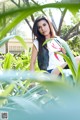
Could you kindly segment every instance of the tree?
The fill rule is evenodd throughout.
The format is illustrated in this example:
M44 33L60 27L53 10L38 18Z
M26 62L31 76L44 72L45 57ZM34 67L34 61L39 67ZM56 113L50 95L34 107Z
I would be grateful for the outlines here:
M80 34L80 28L79 30L80 23L78 20L73 27L72 25L70 29L69 27L69 30L65 32L67 33L63 35L65 36L61 36L61 34L62 25L64 21L64 18L68 10L66 8L64 9L59 9L61 13L61 16L58 28L56 26L55 20L54 20L51 9L49 9L49 14L51 17L51 21L52 19L53 26L55 30L56 34L60 36L66 41L67 41L71 38L79 34ZM26 3L26 6L31 6L31 2L28 1L30 0L23 0L23 4L25 5ZM14 0L10 0L17 6L20 7L21 5L20 6L21 1L19 0L18 1L18 2L17 4ZM32 27L28 19L25 19L26 22L29 26L32 31ZM31 19L34 23L35 17L34 16L36 15L32 14L31 17ZM36 5L39 5L37 1L32 0L32 3ZM42 12L42 14L45 14L44 10L40 12ZM62 2L65 2L65 0L62 0ZM79 2L79 0L75 1L78 2ZM69 3L72 2L71 0ZM73 3L75 2L74 0Z
M62 37L61 35L62 33L61 32L62 28L64 21L63 23L66 14L68 10L70 10L71 5L69 2L69 6L70 7L66 6L67 5L63 3L62 4L63 5L65 6L62 10L62 7L57 6L57 8L54 6L53 5L53 9L52 7L48 9L48 6L47 8L46 6L47 9L41 9L36 12L32 12L34 13L28 16L30 16L28 20L28 17L26 18L25 19L26 22L32 31L32 26L29 21L30 19L33 23L35 19L37 15L41 14L43 14L48 15L46 14L50 15L53 25L54 28L56 32L56 34L60 36L64 39L66 40L64 41L66 41L71 38L79 34L80 33L79 24L80 26L80 21L79 20L74 24L76 25L71 26L71 28L67 31L66 32ZM31 1L27 0L16 0L18 1L14 0L9 1L13 3L12 4L16 6L16 9L22 9L20 8L26 7L26 8L30 6L34 6L35 4L35 7L39 6L39 8L42 4L44 5L44 3L42 3L41 4L36 1L32 0ZM55 21L52 14L52 13L54 9L55 7L56 9L60 10L61 15L60 22L58 27L57 29ZM10 19L13 19L15 17L16 19L17 13L14 13L16 14L12 16L11 14ZM57 2L53 4L56 5L61 5L61 3L62 2ZM36 13L40 13L38 14L36 15ZM74 3L73 6L75 5ZM51 10L52 8L53 10ZM48 12L49 10L49 14ZM68 6L68 3L67 4ZM72 10L71 11L72 13Z

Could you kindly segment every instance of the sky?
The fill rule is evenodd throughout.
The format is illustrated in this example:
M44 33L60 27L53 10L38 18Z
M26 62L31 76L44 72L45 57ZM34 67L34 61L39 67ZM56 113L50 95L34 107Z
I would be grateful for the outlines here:
M21 31L24 30L26 32L23 32L23 36L26 36L28 38L32 37L32 33L30 29L27 25L26 23L23 27L22 23L19 27L18 25L18 31L21 30ZM55 9L53 11L53 16L56 23L57 28L58 27L60 19L61 13L60 15L60 11L61 10ZM67 13L65 19L66 24L70 24L70 17L69 13ZM45 3L51 3L56 0L41 0ZM38 0L34 0L36 1ZM41 2L41 1L40 0L40 2ZM56 17L56 15L57 15L57 16ZM28 31L27 32L27 30L28 30ZM20 32L19 31L19 33L20 33Z
M54 19L56 22L57 27L58 27L60 18L61 15L59 10L58 9L54 9L53 11L53 15ZM66 14L64 21L65 21L67 25L70 25L71 24L71 20L70 20L72 16L70 12L68 11ZM61 2L61 0L39 0L41 1L38 0L34 0L37 1L38 1L41 3L42 3L42 2L46 4L47 3L52 3L56 1ZM56 17L56 15L57 15L57 16Z
M60 14L60 10L56 9L53 10L53 17L56 23L57 28L59 24L59 21L60 21L60 16L62 15ZM67 25L70 25L71 24L71 21L70 18L71 18L71 14L68 11L67 14L66 14L65 19L64 19ZM27 32L26 34L29 39L30 36L32 36L32 33L31 30L29 29L29 27L27 27L27 25L26 24L24 29L25 29L25 31ZM49 3L51 2L52 3L54 0L43 0L44 3L46 1L46 3L48 2ZM28 29L28 32L27 32L27 29ZM26 28L28 28L26 29ZM22 28L22 27L21 27ZM28 33L28 34L27 34Z
M0 2L4 2L8 0L0 0Z

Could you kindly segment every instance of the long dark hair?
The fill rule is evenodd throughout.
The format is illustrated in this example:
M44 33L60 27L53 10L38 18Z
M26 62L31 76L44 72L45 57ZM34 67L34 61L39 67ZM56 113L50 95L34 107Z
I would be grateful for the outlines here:
M54 36L54 31L53 27L51 23L47 18L43 16L40 16L35 20L32 31L34 35L35 37L36 35L38 42L39 40L39 50L41 48L43 43L45 40L45 36L44 36L39 32L38 27L38 22L42 20L45 20L48 24L49 25L51 38L55 37ZM45 44L45 46L46 46L46 45Z

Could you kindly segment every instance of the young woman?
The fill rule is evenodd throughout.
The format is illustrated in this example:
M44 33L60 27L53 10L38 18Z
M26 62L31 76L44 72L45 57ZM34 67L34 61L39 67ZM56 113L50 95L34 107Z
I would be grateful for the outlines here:
M60 39L60 37L57 37L55 33L54 29L51 23L47 18L42 16L43 17L38 17L35 21L33 27L33 33L35 37L36 35L36 39L33 41L32 56L31 54L30 70L34 71L35 64L36 62L36 58L38 59L38 63L39 67L41 70L45 70L49 72L49 73L53 73L57 75L59 75L60 71L58 70L58 66L61 66L62 68L66 68L65 67L67 64L64 60L62 56L58 54L54 53L58 51L59 53L59 51L65 54L66 54L66 53L65 49L58 44L55 40L56 39ZM49 40L44 46L43 44L46 40L50 39L51 38L51 40Z

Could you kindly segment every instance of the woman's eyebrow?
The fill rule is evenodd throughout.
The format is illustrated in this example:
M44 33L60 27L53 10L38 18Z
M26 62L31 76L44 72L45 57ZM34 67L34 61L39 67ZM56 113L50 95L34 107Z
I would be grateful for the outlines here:
M38 26L39 29L41 26Z

